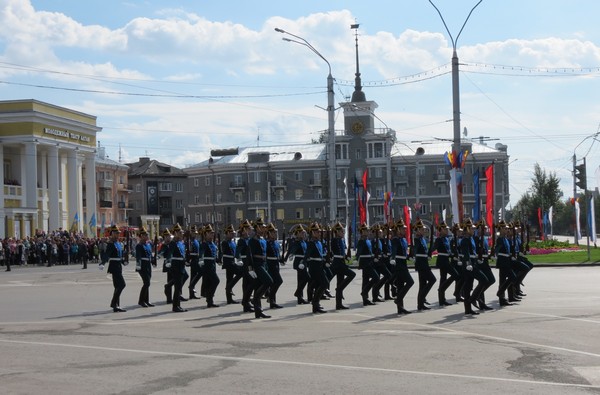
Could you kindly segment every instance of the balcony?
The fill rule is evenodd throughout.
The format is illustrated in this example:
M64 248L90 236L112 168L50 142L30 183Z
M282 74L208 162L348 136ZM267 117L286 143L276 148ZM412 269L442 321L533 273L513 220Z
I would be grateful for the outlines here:
M279 189L287 190L287 182L280 180L279 180L272 184L271 185L272 190L281 190Z
M100 208L111 208L113 207L113 203L112 201L104 200L100 200L99 203Z
M125 203L127 202L119 201L118 204L118 208L121 209L130 209L130 207Z
M230 183L229 190L233 192L234 191L245 191L246 187L246 183L244 182L235 182L235 181Z
M113 185L113 180L108 180L104 179L106 180L98 180L98 187L101 189L112 189Z
M120 191L129 192L133 192L133 188L131 185L127 184L118 183L117 186L117 190Z
M310 187L321 187L322 185L322 180L320 179L310 179L309 184Z
M446 174L438 174L434 176L433 182L434 184L443 183L447 183L448 181Z

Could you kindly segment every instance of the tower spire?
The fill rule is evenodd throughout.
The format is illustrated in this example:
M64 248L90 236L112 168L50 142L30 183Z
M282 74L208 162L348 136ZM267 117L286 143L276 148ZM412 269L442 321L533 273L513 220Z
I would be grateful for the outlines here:
M350 28L355 30L355 38L356 58L356 62L355 85L355 89L352 95L351 102L366 102L366 97L362 89L359 66L358 38L358 32L359 24L352 24Z

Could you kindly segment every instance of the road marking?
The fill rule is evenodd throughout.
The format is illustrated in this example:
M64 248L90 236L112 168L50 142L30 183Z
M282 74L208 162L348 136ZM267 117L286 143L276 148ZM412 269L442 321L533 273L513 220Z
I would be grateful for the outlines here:
M575 318L563 316L548 314L536 313L517 311L511 311L499 310L500 312L517 314L528 315L544 317L555 318L559 318L561 319L589 323L600 324L600 320L595 320L579 318Z
M372 367L330 364L308 362L281 360L252 358L224 356L205 354L181 353L134 349L130 349L106 347L57 343L25 341L2 339L0 337L0 343L52 347L74 348L76 349L106 351L140 354L184 357L214 360L220 360L251 363L276 364L283 364L293 366L325 368L365 372L375 372L435 377L443 377L481 381L506 382L512 383L573 388L581 388L600 389L600 386L596 385L551 382L484 376L467 375L438 372L430 372L396 369Z

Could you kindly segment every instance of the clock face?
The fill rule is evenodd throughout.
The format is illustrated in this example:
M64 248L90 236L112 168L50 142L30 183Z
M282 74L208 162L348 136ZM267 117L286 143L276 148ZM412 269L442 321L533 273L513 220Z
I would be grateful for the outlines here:
M361 134L364 130L363 122L357 121L353 123L351 128L353 133L356 134Z

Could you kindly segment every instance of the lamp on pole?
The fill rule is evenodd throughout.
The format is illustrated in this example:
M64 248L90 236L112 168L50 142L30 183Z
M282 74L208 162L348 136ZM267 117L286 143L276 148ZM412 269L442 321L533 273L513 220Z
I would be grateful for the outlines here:
M295 43L305 46L324 61L328 67L327 87L328 103L327 109L328 115L328 127L327 152L329 187L329 217L330 221L334 221L337 216L337 200L336 185L335 154L335 117L333 80L330 63L326 58L305 39L297 35L288 32L279 28L275 28L276 32L296 38L296 40L285 37L282 40Z

